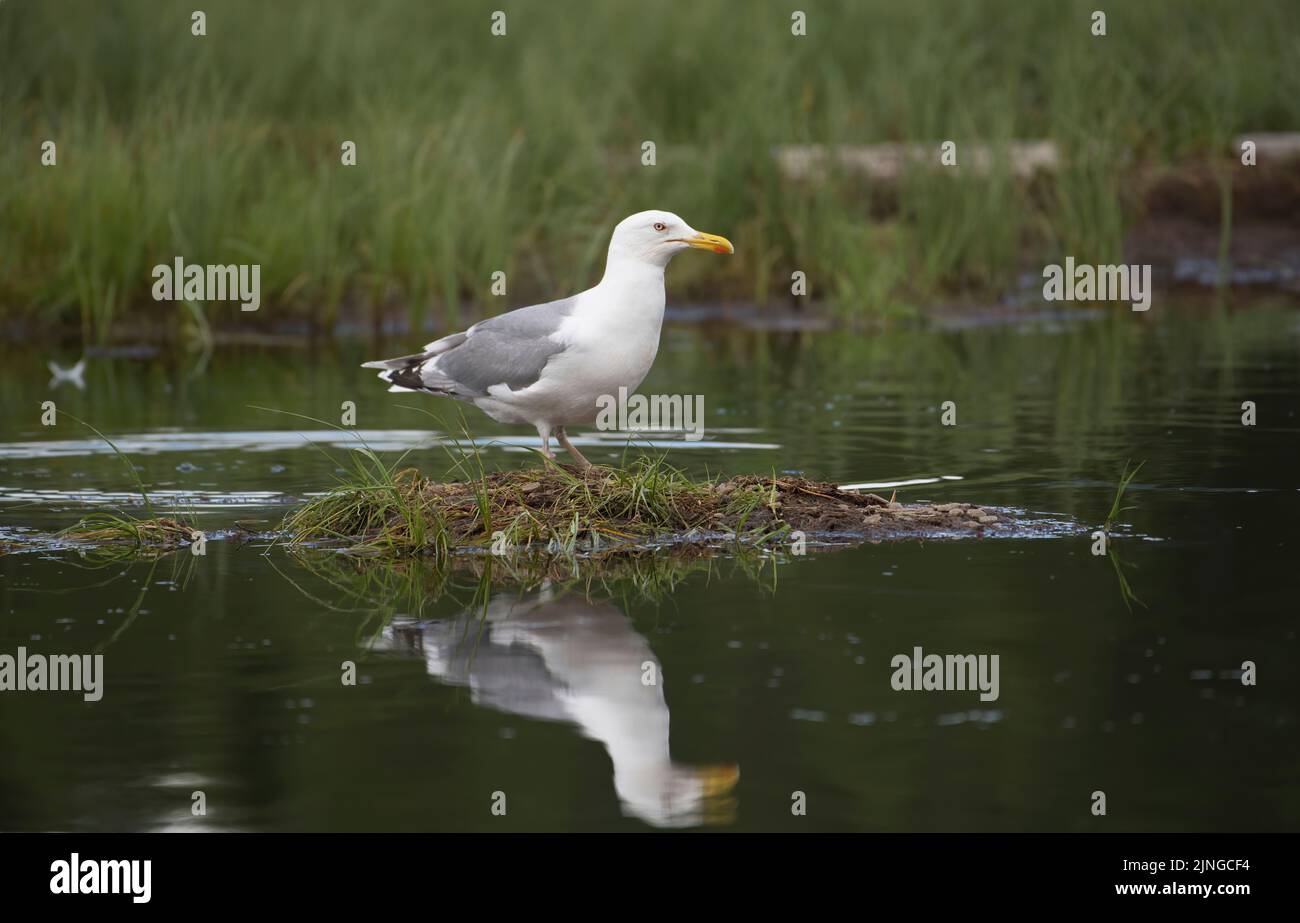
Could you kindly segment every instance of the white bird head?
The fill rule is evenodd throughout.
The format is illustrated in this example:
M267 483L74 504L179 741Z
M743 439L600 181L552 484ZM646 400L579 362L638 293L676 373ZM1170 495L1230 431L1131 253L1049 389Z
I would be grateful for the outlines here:
M610 241L609 256L611 260L630 259L662 267L677 253L687 249L699 249L728 254L734 253L734 246L725 238L717 235L696 231L677 215L666 211L650 210L634 214L623 220L615 227Z

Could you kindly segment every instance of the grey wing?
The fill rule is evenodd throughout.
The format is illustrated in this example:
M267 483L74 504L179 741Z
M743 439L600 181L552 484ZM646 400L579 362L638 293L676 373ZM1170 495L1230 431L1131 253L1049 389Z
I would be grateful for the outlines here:
M504 384L515 391L536 383L548 361L566 347L552 337L576 305L576 297L557 301L526 307L491 318L474 325L463 336L463 340L441 351L421 367L420 374L425 387L440 390L450 390L482 396L494 385ZM430 344L426 349L437 347L454 336Z
M528 340L503 336L487 331L479 331L460 345L420 367L420 377L425 387L474 396L485 396L491 386L504 384L513 390L525 388L535 383L552 356L564 349L563 345L549 338Z
M569 717L559 695L563 685L549 673L540 654L526 646L494 641L490 628L482 635L477 613L472 619L460 618L450 621L436 622L420 628L408 627L393 629L391 649L421 653L425 658L427 672L446 683L470 687L477 704L512 714L546 720L561 721Z
M486 319L472 326L467 332L472 333L482 330L490 330L516 337L537 337L546 336L556 331L566 317L572 314L577 304L577 295L559 300L525 307Z
M464 662L469 684L473 690L476 703L508 713L543 720L562 721L570 717L560 695L565 686L549 672L540 653L525 646L490 643L478 647L470 661Z

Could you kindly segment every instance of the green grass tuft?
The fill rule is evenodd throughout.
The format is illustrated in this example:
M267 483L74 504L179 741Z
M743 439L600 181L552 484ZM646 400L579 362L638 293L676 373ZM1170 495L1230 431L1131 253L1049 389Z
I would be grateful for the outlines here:
M558 552L599 549L602 542L617 543L647 538L657 533L684 532L709 526L717 514L716 489L712 482L695 482L660 458L640 457L624 468L597 467L585 473L552 463L544 468L482 474L464 481L432 482L413 469L385 466L376 458L347 477L343 483L287 516L283 527L293 546L327 541L344 542L352 554L430 554L445 558L453 549L473 546L516 551L541 545Z
M149 554L165 553L200 539L202 535L193 525L171 517L160 517L156 515L146 487L136 467L115 443L94 426L64 411L64 415L90 430L111 448L135 482L148 515L143 519L122 511L96 512L83 517L74 525L60 532L59 537L98 546L102 556L121 557L136 557Z
M1109 535L1113 524L1118 520L1121 514L1136 508L1130 505L1123 505L1123 498L1129 486L1145 463L1141 462L1130 470L1130 462L1126 461L1120 477L1112 503L1103 525L1103 532Z

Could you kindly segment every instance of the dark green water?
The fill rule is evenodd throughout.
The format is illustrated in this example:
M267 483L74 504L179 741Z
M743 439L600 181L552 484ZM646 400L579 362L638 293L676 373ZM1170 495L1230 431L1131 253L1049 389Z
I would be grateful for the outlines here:
M499 563L484 590L473 570L355 569L327 554L300 560L264 542L209 541L206 555L102 566L71 551L30 550L32 540L133 489L120 460L67 416L42 427L41 401L95 424L129 454L158 501L193 510L209 532L248 519L270 529L295 499L327 486L347 441L317 425L249 408L259 404L337 421L343 400L357 403L357 426L377 448L416 448L409 460L438 473L448 464L431 420L401 405L443 409L438 401L388 393L357 362L410 345L337 342L314 349L220 347L205 364L193 356L90 358L84 388L48 385L47 358L68 364L71 354L7 347L0 413L0 537L19 546L0 558L0 653L103 653L104 698L90 704L74 693L0 692L0 829L620 830L703 825L724 830L1294 830L1300 822L1296 555L1300 505L1300 315L1262 305L1224 313L1175 309L1109 318L862 333L794 333L673 325L644 392L705 394L707 435L702 444L669 443L670 461L696 474L798 470L839 484L961 477L900 488L900 500L963 500L1046 515L1059 524L1052 537L870 545L771 558L756 570L723 557L687 566L652 558L634 572L577 573L591 588L505 579ZM919 646L927 653L999 654L1000 697L985 703L972 691L894 692L890 658ZM1125 459L1145 460L1108 558L1090 552ZM528 464L530 456L494 442L483 453L494 466ZM475 435L529 440L466 410ZM623 449L579 441L594 461L612 461ZM1258 425L1241 426L1242 401L1257 402ZM940 426L940 404L957 403L957 426ZM340 683L342 661L357 663L357 685ZM1254 661L1258 685L1244 686L1235 672ZM207 816L191 815L191 792L205 792ZM1106 817L1092 815L1092 792L1106 792ZM807 816L792 816L792 793L805 794ZM1140 601L1126 605L1117 567ZM505 793L506 815L493 815L493 792Z

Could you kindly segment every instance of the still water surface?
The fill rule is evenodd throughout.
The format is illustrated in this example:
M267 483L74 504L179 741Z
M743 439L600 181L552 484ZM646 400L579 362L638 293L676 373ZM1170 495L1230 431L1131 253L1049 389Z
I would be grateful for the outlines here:
M1300 316L1261 304L1229 311L1168 309L1163 317L1052 315L1021 323L863 333L763 331L693 324L670 327L645 392L704 394L707 430L702 443L656 442L692 475L795 471L841 484L906 481L899 499L964 500L1036 514L1058 524L1046 537L867 545L740 562L725 555L685 564L659 555L603 574L581 565L510 574L510 568L358 567L327 553L295 557L269 540L210 540L207 555L108 565L38 541L93 507L131 505L134 486L113 452L72 420L40 426L41 401L95 424L129 454L159 503L194 512L201 528L271 530L294 501L328 487L350 444L331 428L253 408L272 407L334 421L351 399L365 440L437 474L447 468L454 412L439 423L409 408L446 411L440 401L387 393L358 362L406 345L341 341L314 348L219 347L209 358L182 355L91 357L84 391L66 382L50 388L44 362L76 357L7 348L0 412L0 539L17 547L0 558L0 652L104 653L105 696L95 704L68 693L0 693L0 828L11 830L629 830L685 826L729 830L1294 830L1300 821L1295 530L1300 522ZM1000 693L893 691L890 659L914 651L1000 655ZM468 409L466 418L492 466L528 465L531 440ZM1125 460L1144 461L1108 558L1089 553ZM577 442L594 461L618 461L624 444L591 432ZM1246 659L1257 664L1258 685L1244 687L1237 675ZM940 426L940 404L957 403L957 427ZM342 661L357 663L357 686L340 684ZM1244 400L1256 402L1258 425L1241 426ZM1092 792L1106 792L1107 817L1092 815ZM192 792L205 792L207 816L192 816ZM807 816L791 815L794 792L806 797ZM506 815L493 815L494 792L505 793Z

